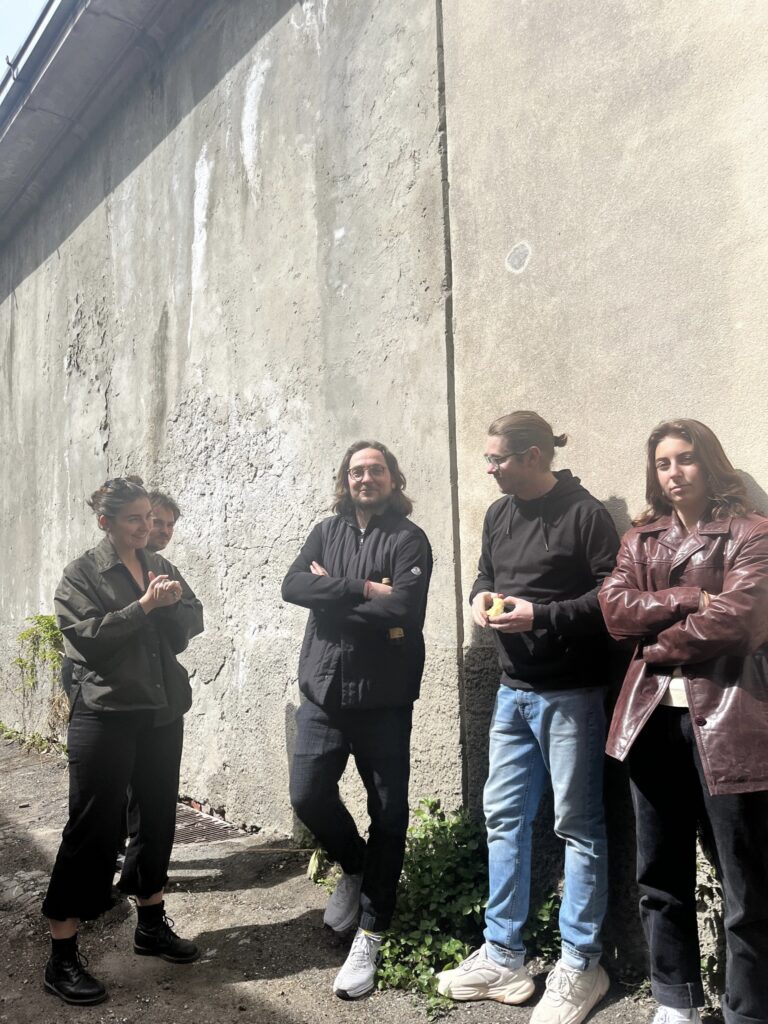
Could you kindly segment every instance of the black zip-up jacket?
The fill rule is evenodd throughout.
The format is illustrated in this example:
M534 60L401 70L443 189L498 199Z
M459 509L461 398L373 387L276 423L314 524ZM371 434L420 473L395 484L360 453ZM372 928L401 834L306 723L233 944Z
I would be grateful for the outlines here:
M191 704L191 691L186 670L177 660L176 655L185 649L190 638L203 631L202 606L177 569L160 555L140 550L138 554L148 586L148 571L166 575L182 584L182 598L175 604L145 613L139 602L142 592L106 537L100 544L67 565L55 594L54 603L59 625L63 633L65 654L73 663L73 684L69 697L73 706L79 694L87 707L100 712L155 710L155 724L164 724L185 713Z
M433 557L426 534L405 516L387 511L372 519L362 532L353 517L336 515L317 523L286 575L282 587L283 600L310 609L299 665L299 685L303 694L314 703L323 706L334 678L339 682L342 709L369 709L410 705L418 698L424 662L423 628ZM364 600L365 581L379 582L390 578L393 589L391 595ZM387 631L396 625L404 629L404 642L398 645L391 642ZM310 570L311 561L319 562L329 575L313 575Z
M619 544L618 534L608 512L567 469L555 473L557 484L540 499L525 501L507 495L492 504L486 513L478 575L470 595L470 602L483 590L530 601L534 606L533 630L516 634L494 632L504 683L518 689L540 690L608 684L612 652L598 602L598 588L614 567Z

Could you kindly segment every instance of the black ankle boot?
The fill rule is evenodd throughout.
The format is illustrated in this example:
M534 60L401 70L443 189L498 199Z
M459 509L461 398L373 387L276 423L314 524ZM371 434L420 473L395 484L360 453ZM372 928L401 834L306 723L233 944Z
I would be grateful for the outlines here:
M134 952L140 955L157 956L171 963L191 963L199 957L199 950L197 945L176 935L172 929L174 922L168 917L160 905L157 914L152 914L153 920L143 920L147 915L141 914L134 936ZM145 909L154 911L155 907ZM139 911L144 911L143 906Z
M67 1003L75 1005L94 1005L102 1002L108 997L105 987L86 970L87 960L77 949L76 938L72 940L53 940L53 952L45 967L44 984L46 990L56 995Z

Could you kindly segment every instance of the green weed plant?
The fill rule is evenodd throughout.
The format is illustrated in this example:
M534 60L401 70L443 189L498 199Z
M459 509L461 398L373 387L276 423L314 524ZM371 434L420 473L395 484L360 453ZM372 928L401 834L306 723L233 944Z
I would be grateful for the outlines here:
M23 686L34 691L41 681L41 676L50 682L57 682L61 667L63 648L63 639L54 615L38 614L25 619L31 625L20 632L17 638L20 646L20 652L14 663L21 672Z
M437 1017L453 1004L437 994L436 973L459 964L482 939L483 915L488 893L487 850L484 826L472 819L466 811L446 813L437 799L422 799L414 815L415 820L408 832L404 865L399 888L396 915L381 948L382 961L378 974L378 987L401 989L425 995L430 1016Z

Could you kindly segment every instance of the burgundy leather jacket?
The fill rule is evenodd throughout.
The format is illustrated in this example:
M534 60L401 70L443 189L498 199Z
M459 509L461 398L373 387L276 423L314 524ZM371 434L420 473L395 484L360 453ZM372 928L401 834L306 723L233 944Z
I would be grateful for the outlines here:
M637 644L617 702L608 736L607 753L622 761L668 687L674 666L681 666L697 745L711 795L768 790L768 644L768 579L768 518L754 514L702 523L694 533L687 534L673 514L629 531L624 535L614 571L602 584L599 598L608 631L616 640L633 640ZM708 592L712 601L706 609L698 610L702 589Z

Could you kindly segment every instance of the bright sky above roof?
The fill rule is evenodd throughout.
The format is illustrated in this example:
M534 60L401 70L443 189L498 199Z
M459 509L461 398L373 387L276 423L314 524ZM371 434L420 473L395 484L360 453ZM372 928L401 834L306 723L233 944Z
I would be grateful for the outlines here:
M44 5L42 0L0 0L0 80L7 70L6 57L12 59L29 33Z

